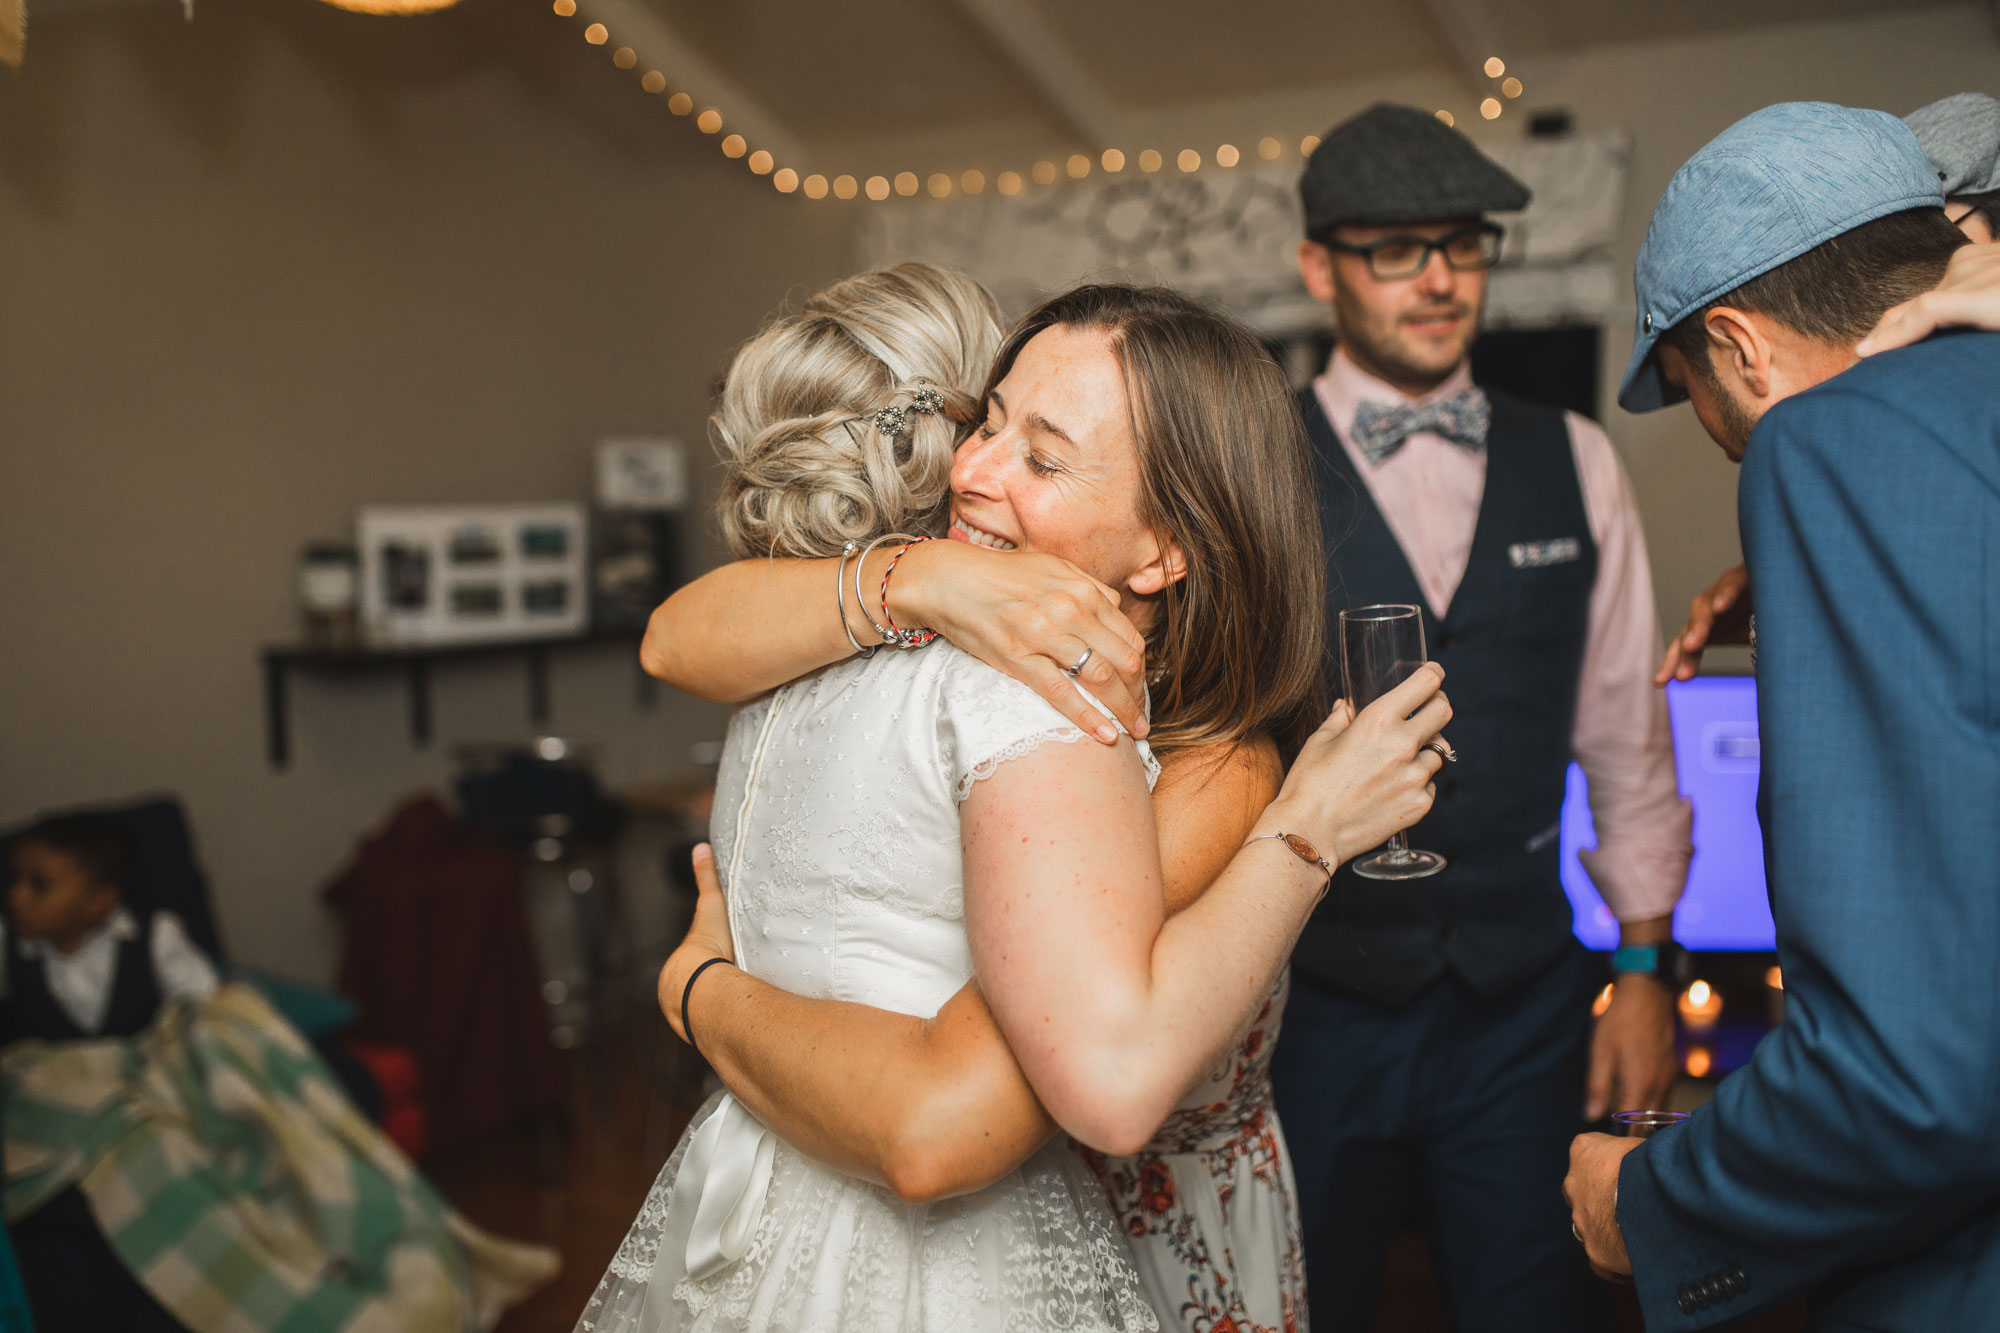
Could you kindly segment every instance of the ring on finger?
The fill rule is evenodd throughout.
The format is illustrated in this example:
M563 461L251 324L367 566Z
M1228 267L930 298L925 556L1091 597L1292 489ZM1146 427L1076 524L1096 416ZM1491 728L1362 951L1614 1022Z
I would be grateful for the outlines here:
M1578 1224L1573 1220L1571 1226L1572 1233L1574 1237L1579 1245L1587 1245L1581 1234Z
M1449 764L1457 762L1457 758L1454 748L1447 742L1440 737L1429 741L1423 748L1436 752L1444 763Z
M1094 654L1094 648L1087 646L1073 665L1061 668L1062 673L1072 678L1076 678L1088 663Z

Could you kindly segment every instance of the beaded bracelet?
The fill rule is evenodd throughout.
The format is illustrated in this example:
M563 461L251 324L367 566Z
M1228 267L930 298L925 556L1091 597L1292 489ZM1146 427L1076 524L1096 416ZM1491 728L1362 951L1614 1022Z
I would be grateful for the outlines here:
M920 536L904 543L891 559L885 571L880 590L881 610L890 632L895 635L903 646L915 648L925 645L937 637L936 631L928 629L900 629L896 626L888 605L888 591L890 578L903 556L916 546L933 539L928 536Z
M906 533L889 533L876 538L863 547L855 564L854 582L858 605L886 646L909 648L922 646L936 636L934 631L924 629L902 630L886 627L874 617L861 584L861 576L865 561L875 548L891 541L905 542L904 551L921 539ZM886 617L886 573L883 592L884 612Z
M850 539L844 544L836 573L836 598L837 610L841 626L855 652L862 658L870 657L878 650L880 645L863 646L856 637L847 619L844 603L844 590L847 566L850 560L860 548L860 543ZM862 609L865 617L866 611L865 604Z

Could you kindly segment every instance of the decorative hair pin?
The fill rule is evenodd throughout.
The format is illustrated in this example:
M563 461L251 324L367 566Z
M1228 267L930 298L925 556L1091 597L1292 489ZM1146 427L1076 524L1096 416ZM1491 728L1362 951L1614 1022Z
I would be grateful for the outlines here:
M913 426L912 415L933 415L941 412L943 407L942 394L926 382L919 381L923 386L912 391L908 405L889 405L863 418L871 421L878 431L886 435L899 438L910 434Z

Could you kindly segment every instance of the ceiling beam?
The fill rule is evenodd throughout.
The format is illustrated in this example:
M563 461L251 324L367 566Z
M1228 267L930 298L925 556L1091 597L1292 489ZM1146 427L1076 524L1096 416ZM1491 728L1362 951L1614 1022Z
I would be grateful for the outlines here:
M713 107L723 115L722 131L742 134L752 148L770 151L779 165L805 171L811 155L802 143L778 117L683 39L643 0L578 0L578 23L601 22L611 35L603 47L608 53L622 46L632 47L640 62L632 73L634 85L645 70L658 69L666 76L669 92L686 92L695 101L697 110Z
M1023 0L951 0L958 10L1007 55L1016 69L1089 147L1100 150L1126 141L1128 121L1096 78L1052 27Z
M1486 0L1423 0L1424 7L1451 52L1454 64L1476 89L1484 89L1490 82L1484 68L1487 59L1496 55L1505 60L1511 52L1504 50L1505 37Z

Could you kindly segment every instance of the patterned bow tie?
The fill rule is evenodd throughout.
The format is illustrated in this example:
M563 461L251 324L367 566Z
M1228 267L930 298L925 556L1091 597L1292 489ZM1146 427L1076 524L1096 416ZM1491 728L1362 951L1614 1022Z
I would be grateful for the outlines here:
M1491 418L1491 407L1484 391L1475 387L1431 403L1412 405L1363 402L1358 408L1352 428L1354 442L1371 464L1379 464L1400 449L1411 434L1429 431L1475 452L1484 449Z

